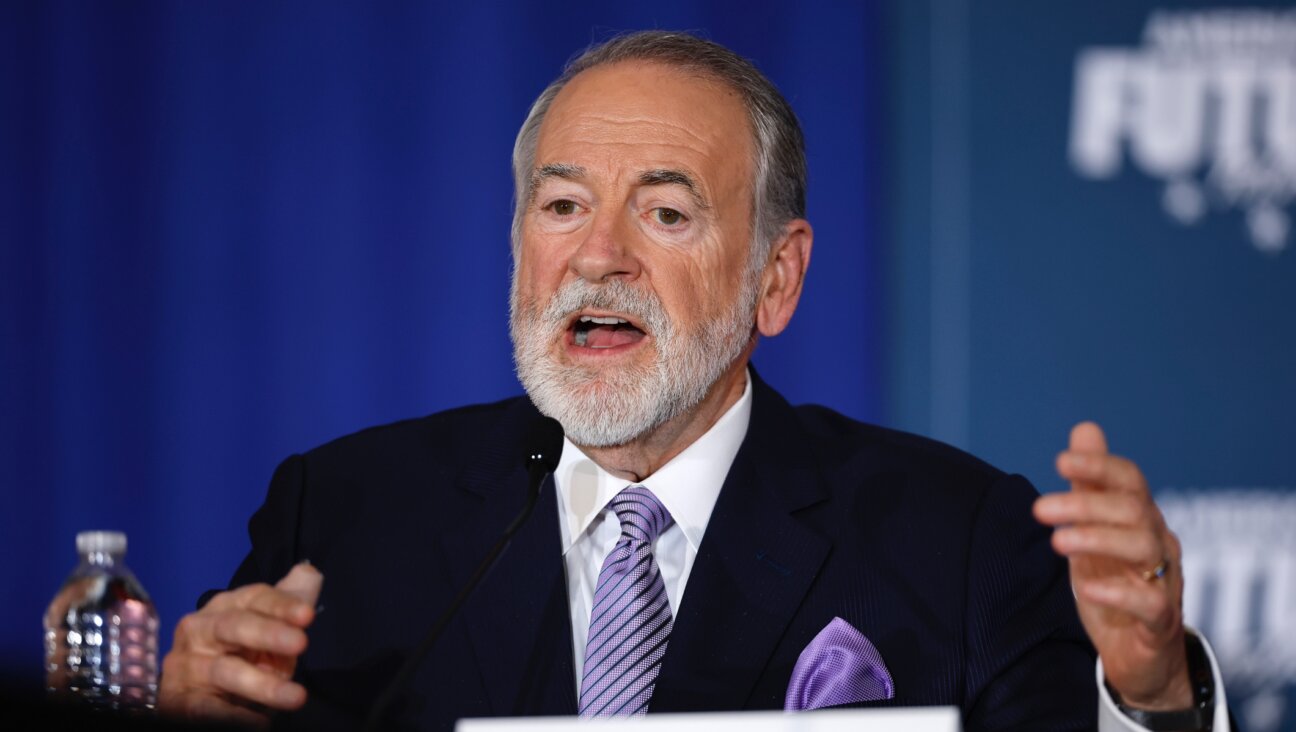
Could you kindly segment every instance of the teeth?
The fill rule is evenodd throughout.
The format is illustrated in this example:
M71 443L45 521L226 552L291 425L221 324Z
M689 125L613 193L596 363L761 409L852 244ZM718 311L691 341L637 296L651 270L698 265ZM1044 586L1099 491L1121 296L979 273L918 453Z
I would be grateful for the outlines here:
M580 318L580 322L585 323L593 323L607 325L628 324L628 321L620 318L612 317L598 317L585 315Z
M574 341L576 346L585 347L588 336L588 331L577 331L574 335Z

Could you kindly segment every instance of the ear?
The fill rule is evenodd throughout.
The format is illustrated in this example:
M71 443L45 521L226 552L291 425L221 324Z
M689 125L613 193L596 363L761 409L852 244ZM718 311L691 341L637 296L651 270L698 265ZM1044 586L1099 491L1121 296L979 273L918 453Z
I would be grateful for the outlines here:
M762 275L760 296L757 305L756 325L762 335L768 337L776 335L783 331L789 323L798 303L810 258L813 240L813 231L809 222L803 219L796 219L786 224L781 236L772 247Z

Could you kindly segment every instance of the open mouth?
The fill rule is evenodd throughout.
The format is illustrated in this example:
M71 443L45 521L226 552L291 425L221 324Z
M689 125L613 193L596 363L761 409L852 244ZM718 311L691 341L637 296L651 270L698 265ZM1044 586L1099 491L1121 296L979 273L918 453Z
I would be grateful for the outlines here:
M579 347L597 349L606 349L629 345L639 342L646 336L644 331L624 318L613 316L582 315L573 322L570 328L574 344Z

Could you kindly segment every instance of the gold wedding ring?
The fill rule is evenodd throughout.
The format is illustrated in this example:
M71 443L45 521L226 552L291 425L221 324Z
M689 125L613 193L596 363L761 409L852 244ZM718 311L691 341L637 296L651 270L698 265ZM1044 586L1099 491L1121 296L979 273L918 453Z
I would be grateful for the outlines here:
M1150 582L1164 578L1168 572L1170 559L1162 559L1155 567L1142 573L1142 577L1145 581Z

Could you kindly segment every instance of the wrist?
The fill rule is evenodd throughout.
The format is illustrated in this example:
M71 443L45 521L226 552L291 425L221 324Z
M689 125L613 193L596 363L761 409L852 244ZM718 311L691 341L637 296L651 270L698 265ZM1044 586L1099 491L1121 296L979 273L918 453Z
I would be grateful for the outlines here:
M1137 696L1123 694L1109 685L1112 694L1122 708L1130 708L1148 712L1165 712L1185 709L1194 706L1195 697L1186 662L1184 666L1174 673L1166 687L1155 693Z
M1151 703L1137 704L1122 698L1120 694L1108 684L1107 688L1119 710L1131 720L1152 732L1210 732L1213 726L1214 708L1214 680L1209 660L1201 643L1195 636L1185 636L1186 673L1174 675L1183 679L1187 689L1187 697L1181 691L1172 688ZM1169 706L1181 702L1180 707Z

